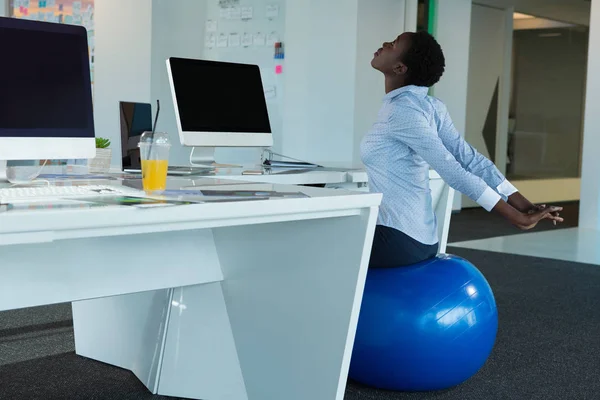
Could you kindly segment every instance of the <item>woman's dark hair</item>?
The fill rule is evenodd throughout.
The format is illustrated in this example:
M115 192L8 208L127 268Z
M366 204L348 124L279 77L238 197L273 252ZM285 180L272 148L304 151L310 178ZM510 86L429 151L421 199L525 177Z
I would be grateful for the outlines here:
M411 34L411 47L404 53L402 62L408 67L409 83L412 85L430 87L439 81L443 74L445 69L445 58L441 47L434 37L426 32L422 31Z

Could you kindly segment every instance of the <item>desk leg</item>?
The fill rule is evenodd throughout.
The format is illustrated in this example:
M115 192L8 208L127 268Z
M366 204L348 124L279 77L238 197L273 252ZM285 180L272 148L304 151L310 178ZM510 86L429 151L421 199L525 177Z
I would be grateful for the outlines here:
M343 400L350 360L376 221L377 207L358 217L352 217L255 226L224 228L215 230L215 241L225 279L222 284L249 400Z

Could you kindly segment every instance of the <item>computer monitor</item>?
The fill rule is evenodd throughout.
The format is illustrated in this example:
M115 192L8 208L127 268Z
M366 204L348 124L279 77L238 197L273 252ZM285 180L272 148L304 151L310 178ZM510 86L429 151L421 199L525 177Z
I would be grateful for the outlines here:
M271 128L260 71L258 65L251 65L180 58L168 58L167 67L175 111L177 126L182 145L195 147L192 159L195 165L214 161L214 147L270 147L273 143Z
M146 103L120 102L120 115L121 135L122 157L122 167L125 169L137 169L141 168L140 156L138 145L140 137L144 132L152 130L152 113L151 104Z
M88 53L87 31L83 27L0 17L0 160L81 159L95 157L95 140L89 58Z

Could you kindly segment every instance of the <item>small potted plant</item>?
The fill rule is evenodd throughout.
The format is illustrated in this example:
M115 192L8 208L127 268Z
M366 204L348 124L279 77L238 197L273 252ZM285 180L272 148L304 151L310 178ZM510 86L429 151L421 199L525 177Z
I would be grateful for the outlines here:
M110 168L112 153L111 149L109 147L111 143L110 139L96 137L96 157L89 160L88 164L89 172L92 173L104 173L109 172Z

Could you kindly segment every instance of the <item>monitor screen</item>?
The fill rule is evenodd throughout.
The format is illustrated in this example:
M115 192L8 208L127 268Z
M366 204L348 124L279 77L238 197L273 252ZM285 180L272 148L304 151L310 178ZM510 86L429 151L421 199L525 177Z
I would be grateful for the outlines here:
M187 132L259 133L271 133L271 129L265 97L259 67L255 65L250 65L176 58L170 58L170 65L173 84L182 131Z
M0 18L0 53L2 59L0 63L0 137L34 138L38 137L67 138L94 138L94 130L87 32L84 27L7 18Z

